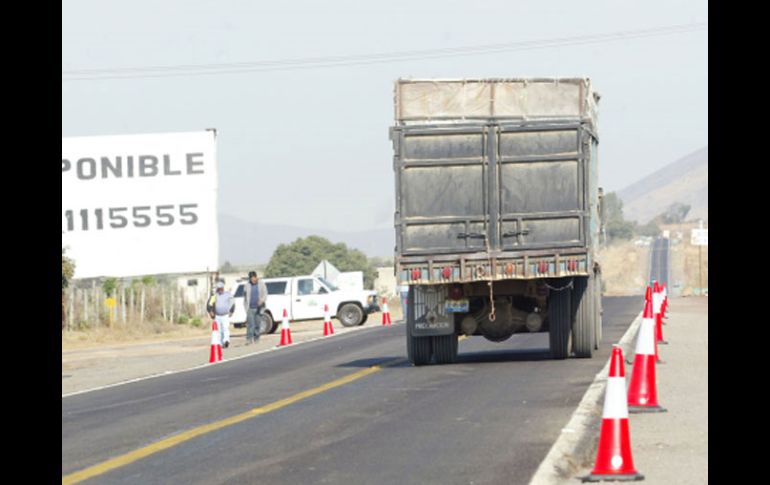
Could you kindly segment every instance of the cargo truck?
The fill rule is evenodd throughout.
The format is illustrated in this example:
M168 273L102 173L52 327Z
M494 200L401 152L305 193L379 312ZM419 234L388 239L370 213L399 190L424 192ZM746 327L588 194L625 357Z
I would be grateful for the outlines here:
M603 232L601 190L598 186L598 142L597 109L599 98L588 78L515 78L511 79L420 80L402 79L395 82L395 122L389 131L394 151L395 191L395 273L399 284L409 285L406 333L407 355L414 365L453 363L457 359L459 335L480 335L493 342L502 342L518 332L548 332L552 358L591 357L601 338L601 269L595 253Z

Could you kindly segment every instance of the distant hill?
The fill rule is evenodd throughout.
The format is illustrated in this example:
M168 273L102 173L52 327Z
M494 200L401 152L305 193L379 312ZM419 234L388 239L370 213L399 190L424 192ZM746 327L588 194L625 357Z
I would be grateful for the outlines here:
M234 265L262 263L267 263L278 245L284 243L290 243L297 239L313 235L324 237L334 243L342 242L349 247L361 250L368 256L392 257L395 243L394 229L388 229L354 232L350 233L290 226L263 224L248 222L226 214L219 214L219 229L220 263L227 261Z
M644 224L663 212L673 203L680 202L692 206L686 218L690 220L701 218L708 221L708 147L706 146L668 165L662 169L654 173L618 192L618 195L623 202L623 211L625 220L634 221Z

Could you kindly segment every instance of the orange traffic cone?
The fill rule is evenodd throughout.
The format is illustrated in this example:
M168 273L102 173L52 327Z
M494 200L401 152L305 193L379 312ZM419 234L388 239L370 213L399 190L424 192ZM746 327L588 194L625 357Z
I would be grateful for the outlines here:
M669 343L663 339L662 328L662 310L663 298L662 289L656 280L654 284L653 295L653 311L655 319L655 332L656 344L662 344L666 345Z
M655 363L661 363L659 356L657 341L657 329L655 324L654 311L653 309L653 319L654 347ZM654 310L654 294L652 289L649 285L646 290L645 305L650 304ZM633 364L630 361L629 364Z
M283 314L282 326L281 333L281 338L279 346L283 346L293 344L292 340L291 333L289 325L288 314L286 309L284 309Z
M665 282L662 287L663 296L662 315L663 319L668 319L667 313L668 305L667 285ZM665 325L666 323L667 322L662 323Z
M645 478L635 470L631 449L628 411L625 394L625 375L622 351L619 345L613 345L604 403L602 422L596 459L594 468L590 475L583 478L583 482L594 482L605 480L637 481Z
M662 412L667 411L659 405L657 398L654 322L651 300L646 300L642 323L638 333L636 350L632 374L628 391L628 404L630 412Z
M392 324L389 309L388 310L387 298L383 298L383 308L382 321L382 325L388 325Z
M212 331L210 353L210 358L209 362L214 363L223 360L221 342L220 332L216 320L214 320L212 324Z
M324 331L323 336L329 336L334 334L333 326L331 320L328 307L328 304L324 304Z

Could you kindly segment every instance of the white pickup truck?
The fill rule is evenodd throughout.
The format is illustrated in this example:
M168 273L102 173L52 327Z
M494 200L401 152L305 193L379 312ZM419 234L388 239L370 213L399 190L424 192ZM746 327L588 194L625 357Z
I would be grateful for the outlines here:
M274 333L282 319L284 309L287 310L289 321L313 319L320 319L324 317L324 304L328 304L331 317L335 317L346 327L361 325L366 321L368 314L379 310L377 295L375 291L368 290L358 291L340 289L322 278L314 276L299 276L282 278L263 278L268 294L265 307L263 328L266 333ZM246 325L246 316L244 296L247 280L239 281L234 295L235 309L231 322L236 328Z

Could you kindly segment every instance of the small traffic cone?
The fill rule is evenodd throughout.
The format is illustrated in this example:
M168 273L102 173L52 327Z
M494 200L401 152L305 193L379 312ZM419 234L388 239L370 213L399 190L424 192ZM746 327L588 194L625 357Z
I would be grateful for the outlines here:
M583 482L595 482L603 480L634 481L643 480L644 476L638 473L634 466L631 448L628 411L625 394L625 375L622 351L619 345L613 345L607 382L600 435L596 459L594 468L590 475L583 478Z
M637 342L632 374L628 391L628 404L630 412L662 412L667 411L658 404L656 381L655 339L654 330L654 321L651 301L647 299L642 321L637 338Z
M665 282L662 287L663 297L662 313L663 319L668 319L667 313L668 305L667 285ZM664 320L663 324L666 325L666 323Z
M392 324L389 309L388 310L387 298L383 298L383 308L382 321L382 325L388 325Z
M645 305L649 303L653 309L653 317L654 347L655 363L662 363L659 357L658 347L657 342L657 328L655 324L656 321L654 311L654 293L652 287L648 286L646 290Z
M283 314L281 334L281 338L279 346L283 346L293 344L292 340L291 333L289 325L288 314L286 309L284 309Z
M214 320L212 324L212 331L210 353L210 358L209 363L214 363L223 360L220 332L216 320Z
M656 280L654 285L653 294L653 312L656 326L655 331L656 344L662 344L666 345L669 343L663 339L662 328L662 308L663 298L662 289Z
M324 304L324 331L323 336L329 336L334 334L334 331L329 312L328 304Z

